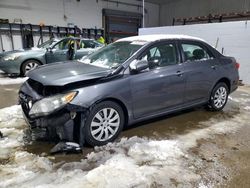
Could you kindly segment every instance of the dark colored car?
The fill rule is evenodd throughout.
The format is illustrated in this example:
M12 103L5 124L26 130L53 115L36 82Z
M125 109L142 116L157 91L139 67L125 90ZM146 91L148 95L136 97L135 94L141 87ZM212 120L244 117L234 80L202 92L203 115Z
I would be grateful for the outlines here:
M60 61L64 61L70 59L79 59L93 52L104 45L92 39L83 39L71 37L61 39L53 39L49 40L38 46L30 49L24 49L0 53L0 69L7 74L16 75L25 75L29 71L35 68L40 65L52 63ZM72 58L69 58L69 45L73 45Z
M40 67L28 73L29 78L22 86L19 93L20 101L24 114L32 129L44 130L44 134L52 138L78 142L81 146L86 142L91 145L103 145L115 139L124 127L135 123L144 120L200 105L205 105L209 109L215 111L222 110L227 103L228 95L237 88L239 78L238 71L239 65L234 58L224 56L200 39L181 35L150 35L133 37L122 39L99 50L81 60L70 63L62 62Z

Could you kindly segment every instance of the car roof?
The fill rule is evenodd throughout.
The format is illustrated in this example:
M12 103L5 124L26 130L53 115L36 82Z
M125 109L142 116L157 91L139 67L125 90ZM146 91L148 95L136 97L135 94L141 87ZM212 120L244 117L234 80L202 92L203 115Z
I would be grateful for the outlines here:
M196 40L200 41L205 42L204 40L199 38L186 35L182 35L168 34L156 34L152 35L143 35L130 37L124 38L117 40L117 42L124 41L140 41L151 42L160 40L169 39L181 39Z

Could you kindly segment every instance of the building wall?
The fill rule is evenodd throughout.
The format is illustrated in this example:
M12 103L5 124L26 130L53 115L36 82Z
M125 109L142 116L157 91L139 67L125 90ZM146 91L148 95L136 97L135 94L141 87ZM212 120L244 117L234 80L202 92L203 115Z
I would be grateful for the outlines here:
M133 12L142 13L142 8L119 4L107 2L100 0L81 0L78 2L75 0L0 0L0 18L4 18L9 19L11 23L16 18L21 18L24 23L38 24L42 22L48 25L67 26L67 23L75 23L78 27L95 28L95 27L100 28L102 27L102 9L107 8L116 10L120 10ZM159 5L150 3L145 3L145 6L147 14L145 16L145 27L159 26ZM126 3L131 3L139 5L142 5L142 3L136 0L118 0ZM67 18L64 18L64 13Z
M46 25L61 26L67 26L69 22L76 25L80 28L102 28L102 9L104 8L125 11L131 12L142 13L142 8L138 8L138 6L131 6L107 2L100 0L81 0L78 2L75 0L0 0L0 18L7 19L12 23L16 19L22 19L22 22L25 23L38 24L42 22ZM159 26L159 5L150 3L145 3L146 14L145 15L145 27L152 27ZM2 35L2 38L4 49L1 49L1 43L0 46L0 52L12 50L10 39L8 35ZM18 49L22 47L21 40L20 36L14 36L14 49ZM130 3L140 5L142 5L142 3L136 0L118 0L121 2ZM40 36L34 36L34 44L37 45ZM48 39L45 36L44 41ZM63 18L65 14L66 18Z
M203 16L207 16L210 14L220 14L222 13L241 12L250 10L250 0L171 0L166 4L161 6L160 9L160 25L163 26L172 25L173 18L183 18L190 17Z
M241 21L229 22L206 24L199 24L179 26L170 26L149 28L139 29L139 35L154 34L183 34L198 37L203 39L207 41L210 45L215 47L219 52L223 51L223 55L235 57L240 64L240 80L241 78L245 84L250 84L250 62L249 64L250 56L249 50L250 48L250 43L247 41L250 41L250 20L246 21Z

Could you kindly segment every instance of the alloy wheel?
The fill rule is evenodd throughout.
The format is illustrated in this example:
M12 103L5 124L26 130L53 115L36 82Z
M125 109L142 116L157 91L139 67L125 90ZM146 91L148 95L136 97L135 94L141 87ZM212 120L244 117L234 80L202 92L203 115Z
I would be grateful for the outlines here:
M219 87L216 91L214 95L214 99L212 100L214 100L214 104L216 108L220 108L226 103L227 97L227 91L225 87Z
M92 137L98 141L106 141L113 137L117 132L119 128L120 124L120 118L119 114L115 109L111 108L104 108L97 112L93 118L90 126L90 130Z
M36 68L37 66L38 68L38 63L34 62L30 62L26 64L25 69L25 73L27 73L32 70Z

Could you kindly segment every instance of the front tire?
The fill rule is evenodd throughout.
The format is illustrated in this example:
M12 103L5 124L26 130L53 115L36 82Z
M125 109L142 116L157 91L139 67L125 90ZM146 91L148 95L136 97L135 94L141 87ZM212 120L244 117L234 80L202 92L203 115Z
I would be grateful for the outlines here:
M34 69L40 65L40 63L38 61L34 60L29 60L27 61L22 64L21 70L21 74L24 76L30 71Z
M110 101L105 101L95 105L90 112L89 115L86 120L84 128L85 140L89 145L94 146L101 146L113 141L116 139L123 128L125 120L124 117L124 113L122 109L117 103Z
M220 82L213 88L208 105L208 109L211 111L219 111L223 109L226 104L228 99L229 91L228 87L224 82Z

